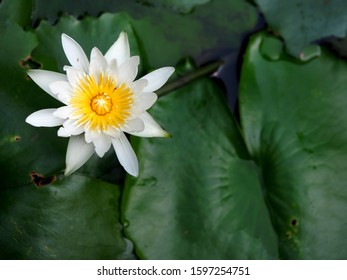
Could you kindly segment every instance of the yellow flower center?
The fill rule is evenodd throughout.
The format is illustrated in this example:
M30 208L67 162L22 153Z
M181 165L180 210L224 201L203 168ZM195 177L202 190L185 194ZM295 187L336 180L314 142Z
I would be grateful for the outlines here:
M118 128L122 126L130 115L133 102L133 94L131 90L123 84L117 87L116 86L116 81L109 76L108 75L100 74L98 83L93 75L86 75L78 81L78 85L74 90L73 95L70 101L70 106L74 109L73 112L72 118L76 119L78 125L84 126L88 129L103 131L107 130L109 127Z
M99 115L104 115L110 112L112 108L112 100L108 94L104 93L99 93L98 95L94 97L91 101L91 107L94 112Z

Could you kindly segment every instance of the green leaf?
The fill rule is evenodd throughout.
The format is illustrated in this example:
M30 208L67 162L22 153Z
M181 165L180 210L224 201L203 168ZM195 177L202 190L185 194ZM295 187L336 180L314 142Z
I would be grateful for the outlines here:
M305 52L305 47L315 41L330 36L345 37L347 30L347 6L344 0L327 1L305 0L284 0L280 1L274 0L255 0L261 10L264 14L267 21L274 31L279 33L283 37L290 54L298 57Z
M242 0L214 1L200 0L188 1L182 0L160 1L112 1L104 0L96 1L85 0L81 1L59 0L52 1L38 0L34 15L34 19L45 17L51 22L55 22L59 11L69 12L76 16L87 14L97 15L104 11L115 12L123 12L129 15L127 19L123 13L123 19L128 20L131 25L138 40L141 53L141 63L146 70L164 66L174 66L181 57L191 56L197 58L207 51L216 48L239 49L244 36L255 27L257 20L256 8ZM98 36L104 36L99 41L106 42L114 40L114 36L124 28L129 29L123 25L121 21L96 32L89 32L90 24L83 24L82 28L78 21L70 26L66 26L66 19L62 19L64 23L58 22L57 31L79 36L78 39L83 42L86 50L94 46L99 40ZM194 11L188 14L181 14L172 12L172 8L182 12L190 10L195 5ZM52 49L56 44L56 37L52 38ZM101 16L100 21L101 28L105 21ZM88 44L89 36L94 45ZM49 37L51 32L41 33ZM86 17L84 20L92 21ZM76 23L77 30L74 29ZM39 27L44 30L44 26Z
M137 180L128 177L122 203L123 217L126 235L134 242L137 254L142 258L149 259L264 259L277 257L277 239L271 224L258 179L258 172L256 166L249 158L237 126L226 105L220 89L208 79L200 79L160 99L151 112L172 135L172 139L136 139L135 149L140 161L140 174Z
M24 27L29 24L34 2L34 0L3 0L0 5L0 25L7 24L11 24L15 23L23 27Z
M11 24L4 28L0 28L0 36L4 39L0 41L0 47L2 51L0 55L0 67L7 70L3 71L0 77L0 86L1 108L2 116L0 119L0 164L2 172L1 187L6 186L17 186L25 184L30 181L29 172L36 171L47 175L64 168L64 159L66 140L62 138L57 138L55 130L44 128L34 128L24 122L27 116L38 109L57 106L57 102L28 79L25 72L27 68L27 62L30 61L30 51L37 45L37 40L33 33L25 32L15 24Z
M278 60L269 60L263 49L264 42L271 36L261 33L251 39L244 59L240 89L240 106L242 125L249 150L261 168L265 187L273 222L279 236L281 257L291 259L347 259L347 243L346 239L347 229L346 219L347 207L347 191L345 182L347 181L347 109L346 81L347 66L345 62L337 59L322 48L320 56L305 63L299 63L282 53Z
M35 0L35 5L32 17L35 21L43 19L47 19L52 25L63 15L72 15L77 18L80 18L86 16L91 16L95 17L99 16L102 12L108 12L112 13L126 10L126 7L141 7L142 5L138 3L138 0L115 0L117 1L101 0L96 1L94 0L76 0L72 1L68 0L53 0L49 1L43 0Z
M63 179L58 178L56 182L48 186L37 188L33 184L20 187L5 188L0 190L0 243L1 247L0 258L5 259L133 259L131 244L123 238L119 221L119 200L120 190L117 186L82 176L74 175Z
M229 0L227 1L212 1L203 5L196 6L193 12L188 15L177 14L164 9L149 8L138 11L130 11L131 15L135 18L133 22L134 28L147 55L147 60L150 67L159 67L165 65L174 65L180 58L190 56L197 59L204 53L211 49L224 48L238 50L246 33L247 33L255 27L257 20L256 8L242 0Z
M97 16L106 11L114 13L115 12L125 11L133 13L139 12L143 14L143 11L157 9L167 8L169 13L173 11L186 14L192 11L196 6L205 4L212 1L210 0L155 0L157 1L149 0L116 0L118 1L100 0L96 1L92 0L77 0L73 1L65 0L53 0L49 1L43 0L36 0L33 13L33 17L35 20L45 18L50 22L53 23L63 14L70 14L78 17L86 15ZM150 13L145 12L145 14L150 16Z
M142 3L145 5L152 6L165 7L181 13L188 13L192 11L195 6L205 4L209 2L211 2L211 0L139 0L138 2Z

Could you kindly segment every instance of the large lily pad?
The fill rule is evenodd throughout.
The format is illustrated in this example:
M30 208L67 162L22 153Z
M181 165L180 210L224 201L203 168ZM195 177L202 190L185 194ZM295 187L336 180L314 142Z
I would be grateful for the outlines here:
M240 93L240 107L243 127L247 144L252 155L261 167L264 184L274 224L279 236L281 257L293 259L347 259L347 243L346 239L347 229L347 172L347 96L346 92L347 84L347 63L337 59L323 49L320 56L305 63L299 63L286 56L279 48L268 49L276 39L265 34L258 34L251 39L243 64ZM279 52L274 56L275 49Z
M92 0L77 0L73 1L65 0L52 0L48 2L44 0L36 0L33 13L33 17L35 20L45 18L50 22L53 23L59 18L62 12L71 14L77 17L85 15L97 16L104 12L118 12L122 11L133 12L135 13L140 11L149 15L148 10L152 10L157 7L162 8L168 8L174 11L182 13L190 13L195 6L205 4L211 0L161 0L157 1L149 0L150 1L142 0L116 0L118 1L100 0L96 1ZM15 0L19 2L24 0Z
M23 27L27 26L30 22L32 12L33 8L34 0L4 0L1 2L0 0L0 25L4 25L6 23L12 24L15 23Z
M137 254L142 258L149 259L256 259L277 258L277 238L272 227L261 189L256 166L249 158L237 126L226 105L220 89L209 79L201 79L180 89L161 99L151 112L155 115L172 135L172 139L142 139L135 142L136 150L140 160L140 174L138 179L128 178L122 204L123 215L122 216L126 235L134 242Z
M192 11L194 7L200 5L205 4L211 1L212 0L139 0L140 4L141 2L146 5L147 5L163 7L172 9L174 11L182 13L188 13Z
M311 42L330 36L345 37L347 30L347 6L345 0L333 0L335 1L325 0L320 1L312 0L283 0L279 1L275 0L255 0L264 14L269 25L284 38L288 49L291 54L298 57Z
M133 25L146 52L149 66L156 67L161 66L165 64L172 65L177 62L179 58L190 56L198 59L202 54L212 49L218 49L239 50L243 39L245 35L255 28L257 21L257 16L255 8L243 0L229 0L227 1L212 1L205 4L196 6L191 14L185 15L174 13L168 10L151 8L130 12L134 18Z
M74 175L68 178L59 179L51 185L38 188L31 184L20 187L4 188L0 190L0 243L1 247L0 258L5 259L133 259L131 243L123 239L119 219L118 205L120 190L117 186L82 176Z
M77 31L66 25L66 20L63 24L58 16L60 11L71 13L75 16L93 15L95 16L103 12L123 12L129 15L128 21L133 27L141 46L141 61L147 69L152 67L156 68L166 65L175 65L180 58L190 56L197 58L203 53L211 49L224 48L231 50L239 50L243 37L255 27L257 20L256 8L242 0L215 1L199 0L189 1L183 0L161 1L129 1L125 0L111 1L103 0L99 1L81 0L71 2L70 0L56 0L48 2L43 0L37 0L33 18L48 18L50 23L58 22L57 29L62 32L69 32L77 35L87 48L91 47L88 42L86 35L90 36L91 42L106 42L114 39L115 32L125 26L121 23L112 25L112 29L108 26L96 33L88 33L90 25L84 25L83 30L76 20ZM100 27L106 21L100 17ZM98 35L103 37L98 40Z
M9 24L8 26L0 29L2 39L0 43L2 51L0 55L1 68L6 70L1 74L0 89L2 118L0 120L1 133L0 150L0 164L2 172L1 186L15 186L22 185L30 181L29 172L34 171L45 174L49 174L63 169L64 165L64 151L66 143L65 139L56 137L56 131L49 129L40 129L34 128L25 123L25 118L37 108L39 108L41 102L48 108L57 106L57 102L41 91L33 82L28 80L25 72L27 68L26 62L30 60L30 51L37 45L37 40L33 33L25 32L15 24ZM40 94L35 95L35 92L40 92Z

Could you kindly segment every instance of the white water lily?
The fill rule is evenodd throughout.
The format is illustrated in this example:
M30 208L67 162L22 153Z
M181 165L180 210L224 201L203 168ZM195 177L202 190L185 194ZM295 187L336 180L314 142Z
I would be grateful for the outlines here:
M30 70L28 74L36 84L49 94L64 104L61 108L39 110L28 116L25 122L38 127L50 127L61 126L58 131L58 136L65 137L70 137L67 149L65 175L71 174L83 165L94 153L101 157L113 146L119 161L126 171L133 176L138 176L139 169L137 158L124 132L142 137L167 137L168 135L150 115L147 111L157 100L157 96L154 92L165 84L174 71L174 67L164 67L156 70L135 81L138 70L139 56L130 56L130 48L126 33L122 32L104 56L97 47L92 49L89 61L81 46L74 40L65 34L62 34L62 45L67 58L71 65L63 67L66 74L43 70Z

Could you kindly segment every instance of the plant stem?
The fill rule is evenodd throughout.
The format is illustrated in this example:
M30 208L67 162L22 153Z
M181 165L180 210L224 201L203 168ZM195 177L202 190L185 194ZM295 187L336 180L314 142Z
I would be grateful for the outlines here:
M181 77L174 81L164 86L159 90L156 92L159 97L161 97L176 89L181 87L200 77L204 76L209 75L215 72L224 62L220 60L218 60L205 65L192 72L185 76Z

